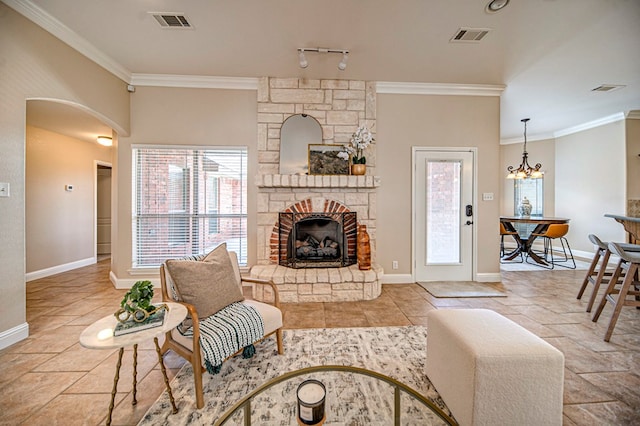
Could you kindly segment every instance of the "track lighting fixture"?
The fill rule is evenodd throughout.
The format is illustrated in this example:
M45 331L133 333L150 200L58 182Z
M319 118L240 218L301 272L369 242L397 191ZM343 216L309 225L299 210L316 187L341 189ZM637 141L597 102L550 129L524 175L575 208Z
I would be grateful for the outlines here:
M304 53L304 50L300 50L300 48L298 52L299 58L299 64L301 68L307 68L308 64L308 62Z
M306 57L305 52L330 53L338 53L342 54L342 58L338 65L338 70L345 70L347 66L348 57L349 51L344 49L318 48L298 48L299 66L302 68L307 68L308 64Z
M345 70L347 66L348 56L348 52L344 51L343 54L342 60L339 62L338 67L339 70Z

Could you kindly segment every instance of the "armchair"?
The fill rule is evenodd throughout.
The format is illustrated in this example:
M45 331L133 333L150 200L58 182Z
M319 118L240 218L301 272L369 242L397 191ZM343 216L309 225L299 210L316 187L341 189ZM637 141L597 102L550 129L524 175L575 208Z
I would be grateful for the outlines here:
M202 376L205 370L203 366L203 356L199 341L200 333L199 323L201 319L194 305L181 300L165 261L160 268L160 276L163 301L181 303L188 309L188 315L192 322L193 336L189 337L183 336L176 328L166 334L166 338L161 350L163 354L170 349L177 353L191 363L193 368L196 397L196 404L198 409L204 407ZM265 285L271 288L273 295L273 303L269 304L253 300L245 300L241 302L254 307L263 319L264 325L264 339L275 333L278 354L284 354L282 333L283 319L282 312L279 307L279 299L277 287L272 281L245 278L241 277L236 254L232 252L228 252L233 267L236 284L242 289L242 283L250 283L254 285ZM186 258L186 260L203 261L205 255ZM210 297L216 297L213 293Z

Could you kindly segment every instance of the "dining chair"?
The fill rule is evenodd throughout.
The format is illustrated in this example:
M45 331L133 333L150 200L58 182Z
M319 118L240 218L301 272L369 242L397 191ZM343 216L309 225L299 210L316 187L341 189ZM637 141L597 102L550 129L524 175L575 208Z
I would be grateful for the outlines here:
M543 238L544 244L543 252L545 261L549 262L550 266L541 265L537 262L534 264L552 269L557 265L571 269L576 269L575 261L568 241L565 237L569 229L569 224L565 223L560 224L550 224L543 233L532 233L531 235L539 238ZM561 244L563 256L563 260L557 260L554 255L553 240L559 240ZM530 263L527 257L527 263Z
M500 263L523 263L523 255L521 251L519 254L520 261L504 261L503 259L505 256L504 244L504 240L506 236L512 236L516 244L516 250L517 248L518 241L515 237L518 235L517 231L512 231L508 230L502 222L500 222L500 234L501 238L500 245Z
M640 251L635 251L625 250L622 244L614 243L609 243L608 247L612 254L619 256L620 260L611 278L604 294L592 319L593 323L597 321L608 301L613 305L613 312L607 330L605 334L604 341L609 342L621 311L622 307L629 306L640 308L640 282L638 279L638 267L640 264ZM624 273L624 279L619 286L619 279ZM640 250L640 246L636 246L635 250Z

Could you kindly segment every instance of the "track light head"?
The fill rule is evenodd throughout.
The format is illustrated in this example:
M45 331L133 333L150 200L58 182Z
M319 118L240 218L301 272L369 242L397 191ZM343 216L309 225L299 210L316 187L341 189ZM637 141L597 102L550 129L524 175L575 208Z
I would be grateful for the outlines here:
M326 53L335 53L342 54L342 58L338 65L338 70L345 70L347 66L348 57L349 51L345 49L338 49L314 47L307 47L303 48L298 48L299 66L302 68L308 68L308 62L306 57L305 52Z
M339 62L338 67L339 70L345 70L347 66L348 56L348 52L344 50L342 60Z
M302 68L307 68L308 64L308 62L304 53L304 49L300 49L298 50L299 62L299 66Z

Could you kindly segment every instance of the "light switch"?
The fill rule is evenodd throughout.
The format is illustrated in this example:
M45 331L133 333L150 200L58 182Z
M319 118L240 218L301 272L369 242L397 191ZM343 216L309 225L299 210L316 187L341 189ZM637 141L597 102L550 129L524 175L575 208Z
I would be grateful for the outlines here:
M492 201L494 198L494 194L492 193L482 193L483 201Z
M0 182L0 197L9 197L10 195L10 184L5 182Z

